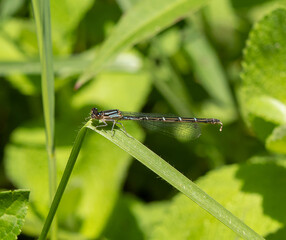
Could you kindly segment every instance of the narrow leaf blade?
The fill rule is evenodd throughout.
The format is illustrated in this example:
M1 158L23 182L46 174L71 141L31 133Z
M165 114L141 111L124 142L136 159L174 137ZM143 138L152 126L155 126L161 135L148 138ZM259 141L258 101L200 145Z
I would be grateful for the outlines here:
M244 239L264 239L231 213L202 190L195 184L161 158L138 141L120 130L115 129L114 134L109 131L103 130L98 130L92 122L90 121L86 126L100 134L115 144L138 160L177 189L188 197L236 233Z

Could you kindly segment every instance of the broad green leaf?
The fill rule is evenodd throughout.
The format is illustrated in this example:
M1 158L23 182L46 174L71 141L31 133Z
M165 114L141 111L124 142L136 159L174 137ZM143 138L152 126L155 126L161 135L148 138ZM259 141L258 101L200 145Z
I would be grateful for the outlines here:
M273 130L273 131L271 135L267 138L266 143L266 147L271 151L278 153L286 154L286 125L282 125L277 127Z
M286 197L284 189L286 182L285 176L286 172L286 158L266 157L255 157L245 164L228 166L215 170L211 171L205 176L199 179L196 183L209 194L253 229L268 239L285 239L284 224L286 220L285 215L286 208L284 204ZM160 223L156 226L152 235L149 239L174 239L183 240L190 239L195 240L238 239L235 234L210 215L204 212L195 204L191 202L183 194L178 194L166 208L166 211Z
M157 202L146 204L131 196L127 195L128 196L122 195L118 200L114 208L107 225L102 235L103 236L108 239L145 239L150 239L150 236L153 230L160 222L164 216L167 211L167 207L169 206L169 202Z
M274 98L266 96L259 96L261 97L251 98L248 102L247 108L249 112L248 119L251 124L253 130L258 138L263 141L267 138L272 131L275 125L285 124L286 120L286 105ZM267 109L267 111L264 110Z
M285 111L286 97L285 93L286 85L286 73L285 69L286 51L286 41L285 37L286 31L284 24L286 15L286 10L281 8L274 11L265 17L255 25L254 29L251 31L244 54L242 81L241 87L239 90L239 100L244 117L248 124L260 138L264 140L270 133L277 121L281 124L285 123ZM275 117L275 113L279 112L277 120Z
M286 51L284 48L286 40L285 41L284 35L286 31L284 27L284 18L286 14L286 9L277 9L257 23L251 33L245 50L243 66L243 85L252 93L250 97L253 95L268 95L278 99L285 104L286 96L282 90L286 83L284 80L286 75L284 68L284 62ZM269 60L271 60L271 64L269 64Z
M267 121L272 122L276 124L281 124L286 123L286 106L282 101L281 103L278 99L267 96L262 96L260 97L252 98L249 100L248 107L249 111L255 115L264 119ZM267 109L267 111L264 110Z
M103 66L112 60L117 55L125 49L157 33L163 29L169 26L180 18L182 18L190 12L196 10L205 5L207 1L189 0L147 0L145 1L140 1L125 14L117 25L109 38L105 41L92 65L88 69L80 78L76 86L79 87L100 71L102 70Z
M27 213L29 196L29 191L25 190L16 190L10 191L0 192L0 240L6 240L17 239L18 234L19 235L24 224L26 213Z

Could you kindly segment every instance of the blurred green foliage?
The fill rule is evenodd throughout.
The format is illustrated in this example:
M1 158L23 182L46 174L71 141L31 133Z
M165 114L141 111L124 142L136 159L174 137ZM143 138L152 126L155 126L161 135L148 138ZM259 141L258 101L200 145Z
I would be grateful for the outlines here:
M61 1L51 0L51 15L54 62L56 105L56 143L57 177L61 177L77 131L88 116L92 106L104 110L115 108L125 111L172 113L185 116L212 117L220 119L224 124L223 132L216 126L204 126L200 139L190 142L184 142L154 133L145 133L136 124L126 124L126 129L190 179L197 180L199 186L261 235L270 239L286 239L284 210L285 194L286 113L285 26L286 12L281 1L244 1L214 0L210 1L156 0L137 1L133 0ZM110 142L91 131L84 143L58 212L60 239L235 239L235 234L184 196L175 192L170 186ZM0 9L0 185L2 189L22 188L31 190L29 207L21 237L38 236L49 208L48 168L42 107L40 77L41 67L39 61L36 31L31 7L26 0L0 0ZM75 85L82 88L74 90ZM27 198L18 201L27 202Z

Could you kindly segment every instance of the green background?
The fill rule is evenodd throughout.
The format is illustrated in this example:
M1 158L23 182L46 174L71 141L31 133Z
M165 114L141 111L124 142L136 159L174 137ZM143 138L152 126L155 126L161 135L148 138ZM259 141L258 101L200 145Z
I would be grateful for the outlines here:
M208 194L259 234L268 239L286 239L285 223L286 129L286 37L284 1L255 1L215 0L209 1L159 0L61 1L51 0L51 29L55 83L55 151L58 183L62 175L77 133L89 116L92 106L102 110L117 108L124 111L170 113L180 116L218 118L225 124L221 133L218 125L202 126L200 138L192 141L173 138L154 132L147 132L136 124L125 123L126 130L190 179ZM125 152L95 132L89 130L57 213L59 239L237 239L237 235ZM18 235L22 229L19 239L31 239L39 235L50 205L48 165L41 91L41 72L36 27L31 4L23 0L0 0L0 186L2 190L15 189L30 189L30 195L28 211L24 222L20 222L13 236ZM18 196L23 205L14 215L23 221L28 197L27 191ZM5 205L0 207L0 221L4 215ZM9 227L9 220L5 229L0 229L0 237Z

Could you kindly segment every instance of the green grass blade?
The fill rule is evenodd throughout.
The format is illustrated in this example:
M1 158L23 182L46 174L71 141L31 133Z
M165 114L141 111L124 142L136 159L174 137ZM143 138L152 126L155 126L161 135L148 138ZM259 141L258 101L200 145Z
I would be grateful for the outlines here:
M75 87L78 88L87 81L91 79L95 74L102 70L103 66L113 59L116 55L125 49L157 33L170 25L190 12L198 9L206 4L207 0L199 1L201 0L147 0L143 1L140 1L125 14L115 28L111 35L104 43L94 61L84 74L80 78Z
M80 129L80 130L76 138L70 155L66 166L62 177L53 200L47 217L45 222L41 233L39 237L39 240L45 240L46 238L55 215L61 199L68 182L80 150L87 130L86 125Z
M208 195L195 184L165 161L145 146L131 136L127 136L123 131L116 129L113 137L110 131L96 129L92 122L88 122L87 127L97 132L115 144L138 160L181 192L183 193L192 200L228 227L241 237L245 239L264 239L248 226L221 205Z
M46 135L46 145L48 154L50 195L51 201L54 195L56 188L57 183L56 180L56 161L55 156L54 133L54 117L55 101L54 78L53 65L52 46L50 11L50 1L34 0L32 1L37 32L39 52L41 63L42 75L41 79L42 97L44 114ZM56 239L56 231L57 233L56 226L58 224L54 224L53 230L52 239Z
M54 81L52 49L51 36L49 6L49 1L44 1L45 4L42 18L41 13L42 9L39 5L39 0L33 0L34 13L37 31L40 59L41 59L42 77L42 93L43 101L44 115L46 127L46 134L48 147L50 154L53 152L54 144Z

